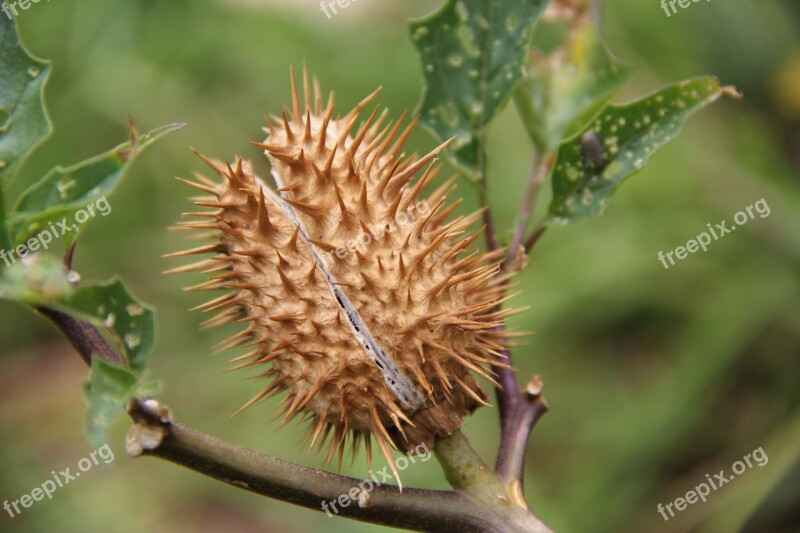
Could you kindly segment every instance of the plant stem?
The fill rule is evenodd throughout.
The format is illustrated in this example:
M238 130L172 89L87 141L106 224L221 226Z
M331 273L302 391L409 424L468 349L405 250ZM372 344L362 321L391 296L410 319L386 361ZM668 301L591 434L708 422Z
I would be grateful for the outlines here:
M314 510L367 522L422 531L453 531L488 532L501 531L492 512L473 505L464 494L452 491L437 491L408 488L400 492L396 485L377 484L364 480L337 475L299 465L261 454L223 441L171 420L164 407L153 400L138 400L132 403L129 412L136 423L129 432L128 449L175 463L238 488ZM351 499L350 493L362 492L360 486L366 491L364 496Z
M509 482L516 480L523 485L524 475L524 465L527 443L532 429L535 424L548 409L548 404L541 393L542 383L538 376L534 376L515 405L513 416L515 423L503 437L498 453L495 470L498 477Z
M460 493L470 499L476 508L483 508L495 516L497 530L505 532L550 532L548 528L529 511L522 495L521 486L516 480L506 483L497 477L491 469L487 467L472 448L464 435L458 430L450 436L438 439L434 451L444 471L449 483Z
M500 445L495 465L497 476L506 483L517 483L521 494L523 479L525 450L533 425L548 409L544 399L539 397L540 390L536 392L536 397L533 401L529 392L521 393L517 379L510 349L504 349L503 353L506 366L494 366L493 370L497 373L499 386L495 387L495 392L498 403L501 431ZM520 207L520 221L508 256L501 269L500 274L517 258L517 252L528 224L537 193L554 160L553 155L547 155L539 165L535 165L531 171L523 200ZM481 137L477 155L479 180L481 193L480 198L484 213L484 219L488 251L495 251L498 246L492 213L488 195L488 180L486 174L485 137ZM505 326L501 324L494 329L497 333L505 330ZM477 455L474 459L485 468ZM448 477L449 481L457 488L453 480ZM501 306L497 306L493 311L499 311Z
M485 135L481 135L477 150L477 168L479 188L479 198L483 211L483 218L485 226L487 248L489 252L499 249L493 215L490 205L487 172L486 173L487 166L485 141Z
M510 249L506 265L513 263L517 259L519 247L523 244L524 238L538 193L545 178L549 172L553 162L553 156L549 155L542 160L539 164L533 166L527 183L525 192L518 213L518 223ZM525 247L525 253L527 253L528 247L526 242Z
M502 533L508 531L549 531L527 509L519 491L516 498L508 495L502 484L483 463L460 432L438 441L435 452L452 484L464 490L440 491L406 488L401 492L398 486L369 482L302 466L261 454L226 442L174 421L168 408L151 399L134 399L127 410L134 422L129 431L125 447L132 456L145 455L161 458L239 488L311 509L367 522L422 531L445 532L452 531ZM36 310L51 320L67 337L86 363L91 366L92 357L97 356L122 367L126 363L108 344L94 326L53 309L42 307ZM488 494L499 495L500 500L488 499L479 505L475 504Z
M518 385L513 367L513 363L510 350L504 350L503 355L505 356L503 362L508 366L501 366L493 365L493 369L498 376L499 386L495 387L495 392L498 403L502 436L508 431L510 413L514 410L515 398L518 394ZM488 193L488 182L486 170L487 166L485 150L485 136L481 136L477 153L477 169L480 186L480 202L483 209L483 217L485 226L487 251L491 252L498 249L498 245L493 216ZM503 325L499 325L494 331L501 332L505 329ZM493 311L500 311L499 305Z
M548 228L549 227L541 222L534 230L530 236L527 239L524 246L527 254L531 252L530 251L538 241Z

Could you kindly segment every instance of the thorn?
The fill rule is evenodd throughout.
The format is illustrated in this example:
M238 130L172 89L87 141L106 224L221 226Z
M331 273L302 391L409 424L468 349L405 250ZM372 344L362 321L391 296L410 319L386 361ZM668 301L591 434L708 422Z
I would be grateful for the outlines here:
M342 118L342 121L347 122L360 113L370 102L382 92L382 86L379 86L378 88L366 97L353 108L346 116Z
M322 127L321 126L319 137L320 137L319 142L317 148L319 152L326 148L326 143L328 126L333 112L333 108L331 105L327 110L323 118Z
M210 186L193 182L183 178L179 177L175 177L175 179L185 184L213 195L218 196L220 192L217 187Z
M302 124L302 120L301 115L299 97L293 68L294 67L290 66L290 79L292 100L293 118L298 124Z
M347 153L352 157L355 157L358 149L366 135L369 129L370 124L372 123L376 115L379 108L377 106L369 117L361 127L355 138L348 149Z
M284 125L285 133L286 131L287 140L290 142L294 140L294 135L289 124L289 122L286 116L286 112L283 112L282 115Z
M307 143L311 140L311 123L310 110L307 110L303 141Z
M225 246L221 243L212 244L203 246L192 249L176 252L168 254L161 256L164 258L180 257L185 256L196 254L209 253L223 253L225 250Z
M305 60L303 60L303 83L304 101L306 108L306 110L310 112L310 102L311 104L310 92L309 79L307 65Z
M396 158L401 151L407 140L417 123L419 119L418 115L417 117L414 117L397 140L392 146L388 154L392 158Z
M194 271L199 271L209 267L216 266L216 262L212 259L207 259L198 262L175 268L163 271L162 274L179 274L186 273Z

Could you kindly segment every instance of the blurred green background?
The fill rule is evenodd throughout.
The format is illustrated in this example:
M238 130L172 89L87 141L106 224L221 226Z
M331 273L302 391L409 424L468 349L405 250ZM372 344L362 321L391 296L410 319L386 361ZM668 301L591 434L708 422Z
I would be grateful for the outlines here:
M693 117L682 134L624 187L601 218L547 233L534 251L514 303L532 308L512 320L513 325L535 333L515 354L521 381L540 373L551 409L533 431L527 463L526 493L533 510L551 527L563 532L785 532L800 531L800 161L800 7L796 1L717 0L697 3L668 18L655 1L607 0L603 27L612 52L636 71L621 100L639 97L670 81L711 73L745 92L745 100L717 103ZM392 116L418 104L422 73L406 31L406 19L421 16L440 4L415 0L357 1L329 20L315 1L285 0L60 0L36 4L17 19L22 36L34 54L53 60L54 70L46 93L56 133L29 163L19 184L29 184L55 164L72 164L126 140L125 115L132 115L142 130L178 120L190 125L145 153L111 201L113 214L94 223L79 246L74 266L86 280L121 275L133 292L158 310L158 340L150 371L166 385L161 397L183 422L235 443L289 460L323 468L324 457L306 453L298 444L306 428L269 422L274 401L229 418L262 384L223 372L223 356L210 357L211 346L232 331L197 332L201 314L185 312L204 296L180 291L193 279L161 276L160 272L177 264L159 257L186 244L181 235L164 230L191 207L188 189L171 178L203 169L187 145L219 158L249 157L262 175L267 164L249 141L262 139L262 117L288 103L288 67L306 62L344 110L381 84ZM120 422L109 437L117 459L107 469L95 469L13 519L0 511L0 531L241 532L378 531L381 527L338 519L246 493L159 460L127 458L124 451L125 423ZM0 499L15 499L92 451L83 436L82 363L50 325L21 307L0 301ZM490 130L490 176L499 226L507 239L531 161L530 144L511 105ZM772 212L665 271L656 253L670 250L763 197ZM655 510L760 446L769 457L767 466L755 467L666 523ZM497 410L485 407L467 421L465 432L488 462L497 448ZM447 488L436 461L410 466L403 474L407 486ZM411 150L430 150L434 139L420 128L411 138ZM465 213L477 206L470 186L461 182ZM367 474L363 457L342 471L359 478Z

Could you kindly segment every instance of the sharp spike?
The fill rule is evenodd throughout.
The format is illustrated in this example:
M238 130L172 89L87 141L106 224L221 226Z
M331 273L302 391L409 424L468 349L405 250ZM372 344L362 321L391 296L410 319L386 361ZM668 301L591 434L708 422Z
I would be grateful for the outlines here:
M324 171L327 175L331 173L335 157L338 147L338 143L333 146L333 147L326 161Z
M369 129L369 128L375 117L379 108L377 106L372 113L361 127L355 138L348 149L347 153L352 157L356 157L355 156Z
M315 76L313 79L314 101L314 111L315 115L321 114L322 110L322 101L321 90L318 79Z
M293 67L290 66L290 78L292 101L292 110L293 120L297 122L298 124L302 124L302 117L300 107L300 101L296 82Z
M246 403L230 416L235 416L255 404L262 400L264 400L271 396L278 391L281 386L282 382L278 381L273 381L271 384Z
M179 267L167 270L162 272L162 274L177 274L186 273L194 271L199 271L216 265L217 263L212 259L207 259Z
M382 90L382 87L378 87L378 88L366 97L353 108L346 116L342 118L342 121L348 122L357 115L378 96Z
M324 426L325 427L330 406L328 406L325 411L323 415L321 415L316 418L317 422L314 432L309 445L309 449L313 448Z
M290 142L294 140L294 134L290 126L285 112L283 112L282 115L285 133L286 133L287 139Z
M419 119L418 115L417 117L414 117L397 140L392 146L388 154L391 158L395 158L401 151L407 140L417 123ZM398 126L400 124L398 121Z
M312 137L311 136L311 124L310 109L306 113L306 118L305 122L304 135L303 139L306 143L310 141Z
M179 257L197 254L210 253L223 253L225 250L225 246L221 243L215 243L187 250L172 253L161 256L164 258L168 258Z
M303 61L303 83L304 101L306 110L310 112L311 108L311 95L307 65L305 61Z
M403 202L400 209L403 211L407 209L410 204L418 198L423 190L438 174L442 167L436 167L434 162L432 160L428 168L423 175L409 192L406 196L407 200Z
M185 184L202 191L218 196L220 191L218 187L197 183L188 180L180 177L175 177L175 179Z
M333 108L329 107L324 115L321 129L320 129L318 146L317 147L318 151L321 151L326 148L326 143L328 126L333 112Z
M482 398L469 387L457 376L455 374L453 377L456 382L460 385L465 392L479 403L486 406L490 406L492 405Z

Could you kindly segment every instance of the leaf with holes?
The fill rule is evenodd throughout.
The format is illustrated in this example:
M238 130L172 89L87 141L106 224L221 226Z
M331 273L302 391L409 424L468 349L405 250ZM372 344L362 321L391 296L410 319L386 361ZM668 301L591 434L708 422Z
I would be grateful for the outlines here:
M16 254L16 250L1 250L0 257L7 268L0 270L0 299L15 301L29 305L40 305L67 297L72 291L72 286L68 281L61 261L50 255L38 254L28 259L22 260ZM26 257L27 252L21 249Z
M44 88L50 73L50 63L33 56L28 52L19 38L15 22L4 16L0 16L0 96L0 187L5 186L14 177L29 154L49 136L52 130L44 102Z
M130 370L113 365L98 357L93 357L91 371L83 386L85 400L87 404L85 427L88 440L94 447L99 447L106 443L106 434L109 428L124 412L130 400L139 397L153 395L161 389L159 382L140 382L138 376Z
M9 267L3 270L0 276L0 298L15 301L29 305L51 307L92 323L115 338L126 355L130 368L137 372L142 371L154 345L155 323L154 312L152 308L136 300L127 290L122 282L115 279L103 284L87 284L76 288L70 282L61 261L49 254L35 254L24 262L18 260Z
M568 224L587 217L600 214L621 182L626 178L642 169L650 157L659 147L673 139L678 133L683 123L692 113L718 99L723 94L734 97L739 96L734 89L720 86L717 78L705 77L685 81L669 86L641 100L625 105L608 105L584 131L561 144L554 167L552 178L553 197L549 209L548 224Z
M168 134L181 128L185 124L171 124L153 130L143 135L138 135L132 130L132 139L100 155L67 168L57 166L21 195L12 213L7 216L14 244L21 244L35 234L48 230L66 238L68 244L74 242L92 218L107 215L111 208L106 198L115 189L136 157L145 149ZM66 218L66 225L57 225Z
M520 79L533 25L550 0L449 0L438 12L410 24L411 39L420 53L425 79L425 87L419 112L422 122L443 140L456 135L453 151L456 162L474 174L478 163L478 142L480 136Z
M531 52L528 73L515 92L515 102L530 136L542 153L555 149L562 140L571 136L585 127L590 120L614 95L630 77L631 71L617 62L610 53L598 33L595 22L586 13L569 31L565 55L561 49L551 54Z
M138 372L142 370L152 351L155 333L155 321L154 312L152 308L136 300L118 279L104 284L93 284L80 287L64 298L48 304L70 314L86 320L107 331L117 339L126 356L132 370Z

